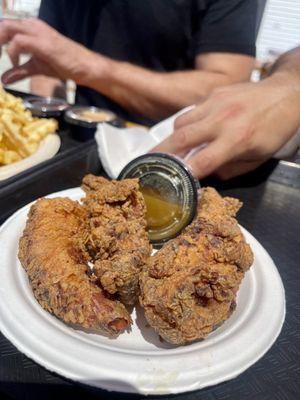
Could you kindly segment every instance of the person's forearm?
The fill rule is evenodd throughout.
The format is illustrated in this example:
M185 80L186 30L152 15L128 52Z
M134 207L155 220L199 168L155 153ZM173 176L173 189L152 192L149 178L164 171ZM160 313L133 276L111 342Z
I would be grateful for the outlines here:
M283 72L287 71L294 75L300 82L300 46L298 47L293 49L285 53L281 56L278 59L274 64L272 68L271 67L270 75L272 75L279 72Z
M52 96L61 98L66 99L66 91L65 84L61 81L57 79L43 76L35 76L31 78L30 83L30 87L31 93L41 96Z
M289 109L289 111L293 118L298 118L299 124L300 126L300 111L299 113L300 105L300 46L282 55L274 64L269 73L269 76L260 83L273 86L274 90L279 90L284 98L279 105L281 108L285 107Z
M103 56L98 60L102 67L98 69L96 60L84 85L93 88L131 111L145 115L153 119L157 119L165 117L188 105L193 104L200 101L210 93L213 88L229 84L231 79L225 74L221 73L196 70L167 73L161 73L155 72L123 62L118 62L106 59L107 63L103 77Z
M215 88L248 79L253 61L252 57L239 54L223 53L206 53L196 56L194 70L178 72L155 72L124 62L115 61L89 50L80 44L62 35L42 21L35 19L29 19L21 21L2 21L0 32L0 46L9 43L8 52L14 66L4 73L1 79L4 84L9 84L34 75L43 75L48 77L57 78L63 81L70 79L81 85L94 89L130 111L155 119L163 118L188 105L201 101ZM30 60L24 64L18 65L19 55L25 52L31 54ZM38 88L40 94L42 89Z
M275 77L282 78L282 80L285 80L286 84L291 86L295 92L300 92L300 46L284 54L276 61L271 69L269 74L269 78Z

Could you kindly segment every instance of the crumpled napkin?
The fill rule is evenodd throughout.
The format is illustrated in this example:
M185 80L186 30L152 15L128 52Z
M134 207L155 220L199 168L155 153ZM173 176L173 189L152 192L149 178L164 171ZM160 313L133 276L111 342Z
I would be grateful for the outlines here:
M110 178L115 179L117 178L124 167L132 160L137 157L146 153L173 133L174 120L180 115L194 108L194 106L189 106L170 117L153 126L150 130L142 127L124 128L118 128L106 123L98 124L95 136L98 148L98 152L103 168Z
M196 107L193 105L183 109L177 113L154 126L149 130L143 127L123 128L118 128L106 123L98 124L95 136L98 148L98 152L103 168L110 178L116 179L124 167L132 160L137 157L146 153L173 133L174 121L180 115ZM300 145L300 131L298 131L283 148L278 151L274 157L280 159L290 157ZM206 145L204 143L190 152L185 158L186 159L200 150Z

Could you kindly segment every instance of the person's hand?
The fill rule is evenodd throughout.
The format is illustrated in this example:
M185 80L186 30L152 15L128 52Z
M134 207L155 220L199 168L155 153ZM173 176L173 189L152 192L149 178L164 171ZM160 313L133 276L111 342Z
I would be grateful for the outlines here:
M79 84L83 84L94 64L97 58L97 68L101 68L100 56L81 45L65 37L42 21L37 19L28 19L24 20L4 20L0 22L0 46L8 44L7 52L13 64L13 68L3 74L2 81L5 85L27 77L35 75L44 75L61 79L61 80L72 79ZM27 53L31 54L30 60L23 65L19 65L19 58L22 53ZM103 69L106 60L103 56Z
M185 157L190 150L205 143L207 145L187 161L195 175L200 178L213 174L225 179L245 173L257 167L279 150L290 138L300 125L300 82L291 81L289 76L284 74L278 74L259 83L249 83L234 85L217 89L202 103L189 112L178 117L175 122L173 134L151 151L165 152Z

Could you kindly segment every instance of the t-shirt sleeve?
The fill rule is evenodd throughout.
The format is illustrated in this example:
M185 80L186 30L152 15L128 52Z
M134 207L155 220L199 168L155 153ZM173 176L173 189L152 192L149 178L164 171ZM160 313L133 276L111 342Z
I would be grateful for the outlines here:
M65 29L63 21L63 11L61 8L61 4L60 6L61 1L46 0L42 0L40 5L39 14L39 18L61 33L65 35Z
M257 0L211 0L207 2L208 6L205 12L204 16L194 37L194 46L195 55L207 52L223 52L238 53L255 56L256 27L257 7Z

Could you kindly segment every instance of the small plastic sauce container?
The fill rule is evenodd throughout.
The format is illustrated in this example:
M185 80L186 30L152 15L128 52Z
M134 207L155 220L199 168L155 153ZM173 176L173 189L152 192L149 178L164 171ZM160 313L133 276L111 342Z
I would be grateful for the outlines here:
M80 141L86 141L94 138L94 135L98 124L104 122L109 123L115 126L122 127L124 124L122 120L118 118L116 114L108 110L95 107L91 106L73 106L68 109L65 113L64 118L69 125L71 129L72 136L76 139Z
M197 211L199 182L195 179L187 166L178 158L174 156L162 153L149 153L135 159L125 166L117 179L138 178L140 183L140 188L145 200L147 211L146 215L147 223L147 228L150 241L154 246L159 248L167 241L177 236L185 227L191 223Z
M58 120L60 127L64 124L63 113L68 109L69 105L65 100L57 98L51 97L43 97L31 96L33 97L28 97L24 99L24 104L26 108L30 110L33 116L41 118L54 118Z

